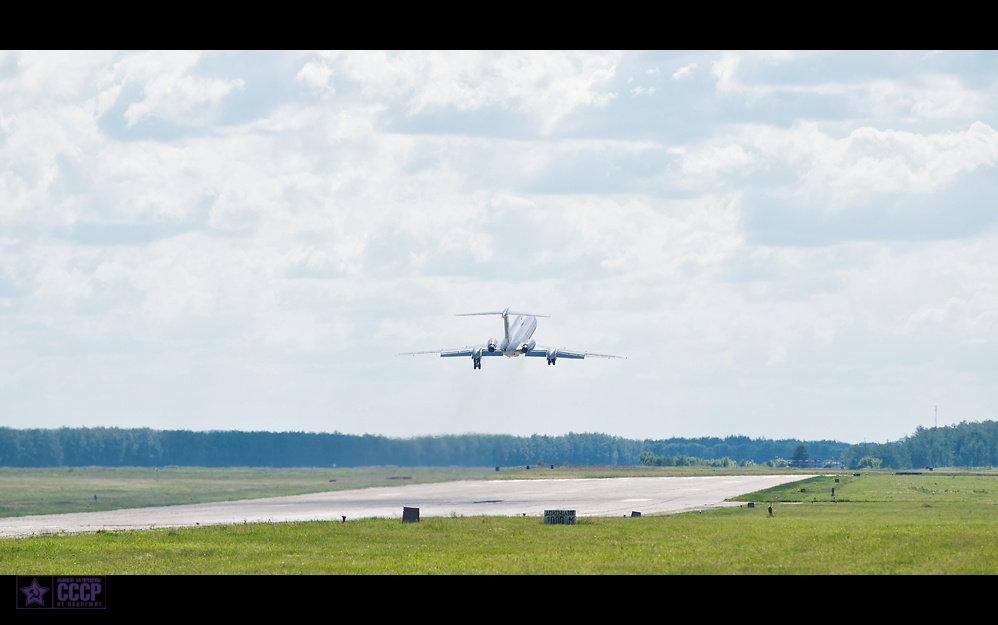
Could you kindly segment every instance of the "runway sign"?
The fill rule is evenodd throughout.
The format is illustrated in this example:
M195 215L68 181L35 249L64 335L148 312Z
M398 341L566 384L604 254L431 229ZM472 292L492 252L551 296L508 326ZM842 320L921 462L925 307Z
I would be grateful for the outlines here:
M544 510L544 524L575 524L576 510Z

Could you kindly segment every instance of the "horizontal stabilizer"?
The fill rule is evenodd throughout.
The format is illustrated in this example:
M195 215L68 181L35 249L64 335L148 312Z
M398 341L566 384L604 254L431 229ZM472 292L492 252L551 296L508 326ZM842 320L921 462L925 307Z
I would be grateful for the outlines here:
M547 318L551 317L549 315L535 314L533 313L517 312L510 311L507 309L502 311L486 312L468 313L458 314L455 316L471 316L494 315L499 315L505 318L507 315L522 316L526 316Z

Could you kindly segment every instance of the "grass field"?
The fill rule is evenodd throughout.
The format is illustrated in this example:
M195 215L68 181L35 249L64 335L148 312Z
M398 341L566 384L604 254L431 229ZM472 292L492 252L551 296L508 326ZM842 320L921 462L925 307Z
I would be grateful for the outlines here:
M485 468L410 468L382 467L347 468L275 468L127 467L78 467L74 468L0 468L0 517L91 511L304 494L392 484L436 482L460 479L482 479L488 475Z
M0 540L0 574L175 574L510 573L620 574L624 573L981 574L998 574L998 475L994 472L936 472L919 475L896 475L886 472L814 476L811 480L745 497L745 501L768 502L753 508L746 506L686 514L632 518L581 518L575 526L546 526L537 518L507 517L426 518L412 525L397 520L373 519L346 522L268 523ZM770 517L767 503L773 502L774 514Z

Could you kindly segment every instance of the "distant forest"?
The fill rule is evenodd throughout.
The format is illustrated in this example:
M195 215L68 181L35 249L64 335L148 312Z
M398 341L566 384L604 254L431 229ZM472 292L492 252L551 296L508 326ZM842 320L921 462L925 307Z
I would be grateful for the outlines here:
M509 435L471 434L407 438L331 433L208 431L161 431L148 429L90 428L32 429L0 428L0 466L17 467L76 466L200 466L341 467L383 465L408 466L508 466L541 464L612 465L635 465L653 458L660 464L702 464L701 460L717 461L709 464L783 464L801 457L801 445L806 452L806 466L825 466L836 461L850 469L864 466L901 469L934 466L986 466L998 463L998 422L988 421L928 429L919 427L913 435L892 443L855 445L833 441L818 441L755 439L743 436L636 440L596 433L521 437Z

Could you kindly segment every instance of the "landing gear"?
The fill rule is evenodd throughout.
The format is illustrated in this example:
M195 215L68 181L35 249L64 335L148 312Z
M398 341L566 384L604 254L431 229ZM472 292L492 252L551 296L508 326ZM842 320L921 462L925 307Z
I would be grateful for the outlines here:
M476 370L481 369L481 359L480 357L478 358L473 358L473 368Z
M547 358L547 364L552 366L556 364L556 358Z

